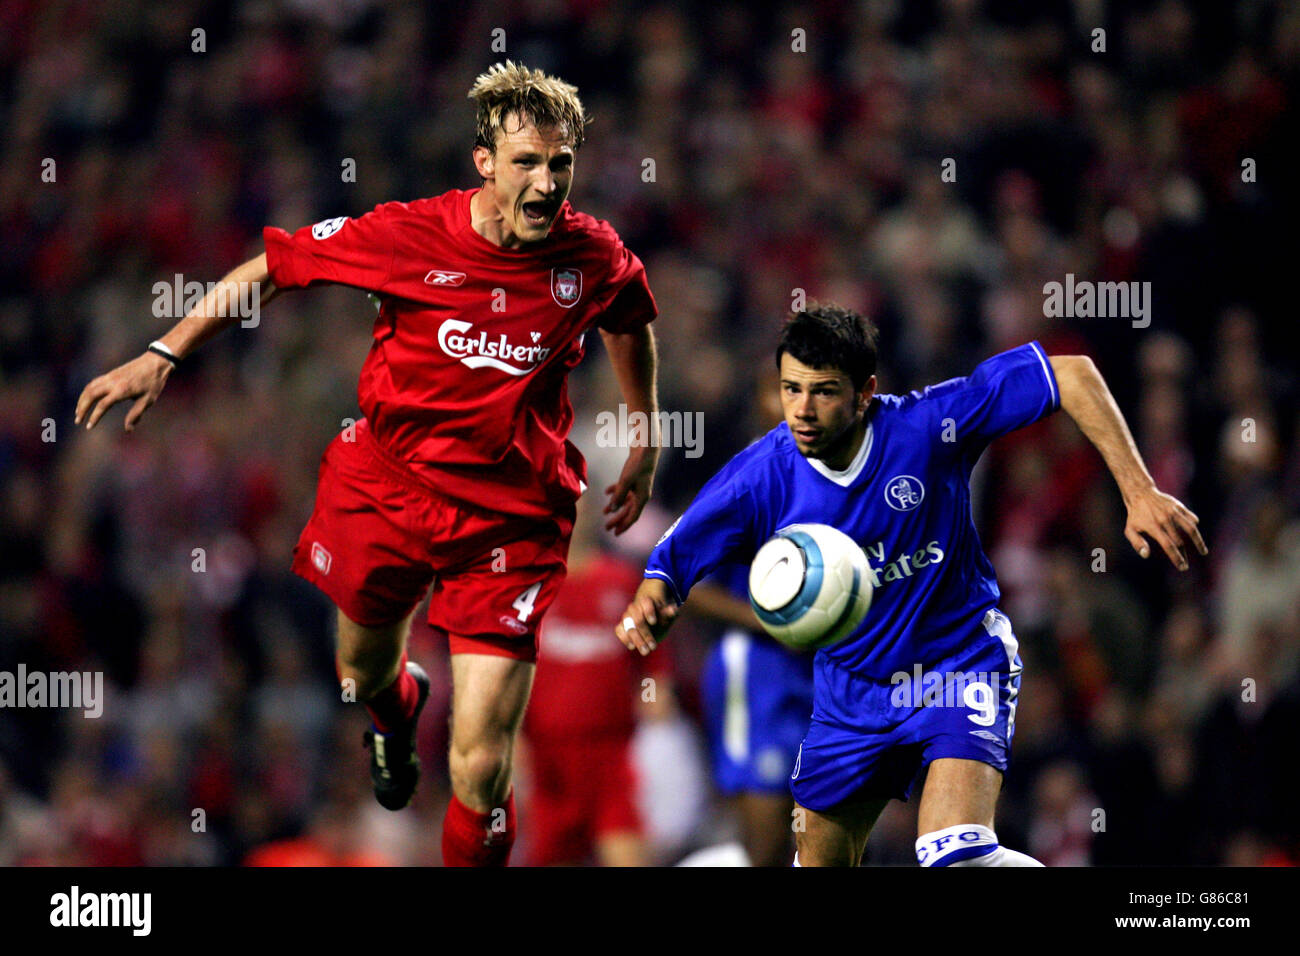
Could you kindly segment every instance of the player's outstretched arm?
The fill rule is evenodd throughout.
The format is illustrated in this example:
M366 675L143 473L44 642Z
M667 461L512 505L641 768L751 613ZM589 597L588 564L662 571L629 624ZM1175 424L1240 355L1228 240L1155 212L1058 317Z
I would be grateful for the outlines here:
M1102 455L1122 494L1128 513L1125 536L1141 557L1148 558L1150 551L1144 535L1159 544L1176 568L1186 571L1188 566L1185 548L1190 542L1202 556L1209 552L1198 529L1199 519L1181 502L1157 488L1139 453L1129 429L1106 384L1091 359L1085 356L1051 356L1051 361L1060 392L1061 406Z
M705 581L695 585L690 592L690 602L684 606L689 614L694 614L735 627L740 627L755 633L762 631L762 625L749 602L736 597L732 592L722 586Z
M602 339L616 374L628 413L642 412L657 427L658 416L656 382L656 349L652 329L647 325L628 333L617 333L601 330ZM611 516L604 527L619 536L631 527L639 517L650 497L659 455L659 449L653 435L649 446L631 446L618 481L606 488L609 501L603 512Z
M664 635L676 617L678 606L671 596L667 582L657 578L644 578L615 630L616 635L627 649L638 652L644 656L656 648L658 639Z
M240 283L253 283L259 294L259 303L265 305L277 293L269 278L266 256L263 254L235 268L210 290L204 298L159 341L179 360L193 352L196 348L230 324L240 319L234 304L240 302ZM87 429L92 428L107 411L120 401L133 398L137 400L126 416L124 427L130 433L144 413L159 397L174 366L166 357L147 350L140 356L93 380L83 389L76 406L75 423L79 425L85 420Z

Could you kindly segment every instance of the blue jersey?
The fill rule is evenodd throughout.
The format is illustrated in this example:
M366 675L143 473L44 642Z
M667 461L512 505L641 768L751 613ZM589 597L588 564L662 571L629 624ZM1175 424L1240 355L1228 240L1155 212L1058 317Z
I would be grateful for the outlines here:
M993 569L982 548L972 520L969 481L975 463L992 439L1034 422L1059 408L1059 391L1049 360L1037 341L986 359L971 374L903 395L876 395L866 414L866 432L859 453L843 472L832 471L823 462L801 456L784 422L736 456L705 487L653 550L644 575L664 579L680 603L699 579L725 564L748 561L777 530L794 523L813 522L835 526L861 544L867 556L874 593L869 612L859 628L842 641L817 653L839 669L876 682L888 682L892 674L955 657L996 608L1000 595Z

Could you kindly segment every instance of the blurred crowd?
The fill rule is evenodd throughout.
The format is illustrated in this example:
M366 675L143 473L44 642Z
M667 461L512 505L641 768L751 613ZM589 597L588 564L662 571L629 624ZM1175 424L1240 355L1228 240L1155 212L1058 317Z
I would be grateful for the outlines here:
M1028 340L1093 357L1109 382L1159 485L1198 513L1211 554L1180 575L1158 556L1142 562L1124 539L1124 506L1100 459L1063 414L995 443L975 473L977 520L1020 640L1025 673L997 830L1005 841L1051 864L1300 863L1293 733L1300 724L1300 399L1289 326L1300 92L1300 7L1282 0L1048 0L834 0L778 3L539 0L472 5L361 0L3 1L0 24L0 670L102 670L109 691L101 719L61 710L0 709L0 864L436 863L445 778L447 649L422 627L412 640L436 684L419 740L427 776L411 812L388 814L370 796L361 708L339 702L332 662L332 606L287 568L312 504L319 455L356 410L355 387L374 313L363 293L337 288L287 295L266 308L257 328L232 328L185 365L135 433L123 436L119 409L91 434L74 428L73 403L88 380L138 353L172 323L153 312L155 282L210 281L261 251L260 229L363 213L378 203L473 187L471 80L506 55L577 83L593 121L576 166L573 205L611 222L645 264L657 299L661 407L704 415L703 455L665 450L651 508L616 548L635 566L708 476L758 433L754 388L773 387L771 350L782 319L805 296L858 308L881 326L881 391L900 392L969 371L981 358ZM710 627L701 623L666 642L674 693L644 711L637 751L652 860L665 864L728 835L701 757L697 677ZM1043 285L1067 277L1152 283L1151 321L1045 318ZM602 489L624 453L596 445L597 414L620 401L607 363L596 353L572 377L577 441ZM912 862L915 804L890 806L867 847L869 863Z

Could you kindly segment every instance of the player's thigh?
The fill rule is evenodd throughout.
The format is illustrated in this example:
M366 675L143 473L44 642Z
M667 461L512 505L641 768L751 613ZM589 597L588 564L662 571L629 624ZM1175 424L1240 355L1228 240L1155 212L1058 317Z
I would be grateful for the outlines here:
M402 654L406 647L415 610L398 621L375 627L364 626L352 620L341 610L337 611L337 657L340 680L356 680L358 697L364 700L388 686L397 678Z
M825 811L815 811L796 805L796 839L800 866L859 866L871 829L890 798L871 798Z
M533 662L494 654L452 653L451 660L453 689L452 700L452 745L453 755L484 747L512 743L522 721L531 690L535 667Z
M360 655L384 646L392 625L399 625L422 600L435 574L425 537L415 527L438 507L428 496L394 481L379 465L372 449L365 441L349 441L342 434L329 445L322 459L313 511L294 548L292 571L323 591L341 612L339 632L346 642L345 651L355 647ZM378 636L359 633L359 626L377 632Z
M927 834L958 824L973 823L993 828L996 805L1002 782L1002 773L988 764L976 760L955 758L938 758L929 764L918 813L918 834Z
M498 655L531 662L536 660L538 628L565 580L568 545L572 527L571 515L563 514L541 519L528 519L461 507L454 514L455 552L463 560L439 574L431 592L428 616L429 625L448 634L451 653Z

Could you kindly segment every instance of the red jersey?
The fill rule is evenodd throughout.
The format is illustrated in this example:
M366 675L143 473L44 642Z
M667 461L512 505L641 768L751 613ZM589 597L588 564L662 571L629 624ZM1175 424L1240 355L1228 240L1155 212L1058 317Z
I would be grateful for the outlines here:
M524 726L530 737L582 739L613 735L630 735L635 728L635 708L646 667L659 671L664 663L663 651L646 661L628 651L615 636L613 629L642 580L642 569L607 554L600 554L570 571L540 628L537 668Z
M576 500L586 482L585 461L567 437L574 417L567 393L567 373L582 360L584 335L594 326L613 332L629 332L653 320L658 312L641 263L608 224L563 204L547 239L532 249L508 249L491 243L471 228L470 201L476 190L453 190L435 198L383 204L357 219L339 217L290 233L272 226L263 230L270 278L278 288L302 288L324 281L376 292L382 302L359 384L359 404L378 443L439 493L478 506L517 515L546 516Z

